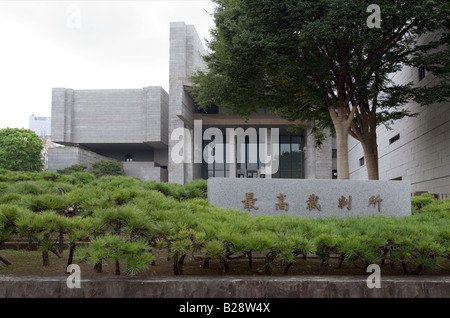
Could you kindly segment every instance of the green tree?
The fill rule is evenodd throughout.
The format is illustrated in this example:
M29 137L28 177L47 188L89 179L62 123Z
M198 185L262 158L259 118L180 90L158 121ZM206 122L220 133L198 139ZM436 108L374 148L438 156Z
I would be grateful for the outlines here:
M42 171L43 165L41 151L43 147L41 139L32 131L23 129L13 128L0 129L0 168L15 171Z
M102 160L102 161L95 162L92 166L92 169L89 171L92 173L98 178L109 175L115 176L119 176L124 175L124 173L119 162L113 161Z
M376 126L414 114L403 106L413 99L423 105L448 101L450 94L448 79L450 66L448 45L450 3L443 0L405 0L399 1L379 0L380 15L368 13L371 1L337 0L256 0L252 1L236 0L214 0L218 4L214 14L216 26L211 32L212 39L208 44L211 53L205 57L209 72L199 72L191 78L196 85L191 90L199 105L204 108L214 104L222 106L231 112L246 117L262 108L269 109L283 118L315 123L313 130L317 137L323 137L323 129L328 127L336 133L337 145L338 179L349 179L347 139L349 134L361 142L365 155L369 179L378 179L378 155L376 135ZM423 87L409 83L403 85L395 84L390 80L390 75L402 69L404 65L424 68L442 79L433 87ZM437 36L427 45L419 45L418 40L422 35L435 32ZM373 17L380 27L370 28Z

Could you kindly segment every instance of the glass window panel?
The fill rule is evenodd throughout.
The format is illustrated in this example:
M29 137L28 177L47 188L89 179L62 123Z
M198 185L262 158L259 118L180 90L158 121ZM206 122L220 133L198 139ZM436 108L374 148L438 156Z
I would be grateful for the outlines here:
M215 177L224 177L225 175L223 170L221 171L216 170L215 173Z
M292 178L294 178L298 179L302 178L301 171L293 171L292 174Z
M291 168L291 159L290 144L281 144L280 147L280 169L283 170L290 170Z
M298 145L300 147L302 144L302 137L297 135L298 136L292 136L292 144L294 145Z
M300 171L302 166L302 155L300 151L293 151L292 154L292 170L296 171Z
M291 171L280 171L280 178L290 178L291 176Z
M238 169L246 169L246 146L245 144L241 144L236 147L239 147L240 151L237 155Z
M285 136L280 136L279 139L280 143L288 143L289 145L290 141L290 136L288 135L283 135Z

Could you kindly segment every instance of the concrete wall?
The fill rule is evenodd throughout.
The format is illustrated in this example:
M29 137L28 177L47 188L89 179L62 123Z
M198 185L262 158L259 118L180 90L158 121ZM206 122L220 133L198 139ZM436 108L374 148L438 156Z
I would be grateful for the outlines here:
M179 305L165 307L165 314L179 314L180 304L186 305L187 298L259 298L332 298L450 298L450 277L396 277L382 276L381 288L368 288L366 275L349 277L339 276L328 276L324 277L306 276L273 277L259 276L193 277L156 277L134 278L109 276L82 278L80 288L68 289L66 281L68 276L36 276L0 275L0 298L186 298L179 300ZM282 308L276 306L277 301L269 307L272 313L281 313ZM188 303L199 304L194 299ZM177 301L172 299L171 303L175 305ZM214 314L222 311L215 310Z
M405 106L411 111L420 114L415 118L404 118L389 126L390 130L382 125L377 128L377 137L379 157L379 174L380 180L389 180L401 177L402 179L411 181L412 191L427 191L431 193L450 193L450 103L433 104L423 107L415 103L410 103ZM361 144L349 136L349 149L350 175L351 179L367 179L367 170L365 165L360 168L359 159L364 156ZM426 85L432 86L437 80L431 74L427 74L423 80L419 81L418 74L418 69L406 67L402 71L393 75L393 81L397 83L412 82L419 86ZM390 144L389 140L400 133L400 139ZM422 38L420 42L429 41L435 35Z
M189 78L196 70L206 68L202 58L205 53L203 45L193 25L187 25L183 22L172 22L170 25L170 57L169 82L170 86L169 93L169 134L178 128L185 128L191 130L193 127L192 113L196 110L192 100L184 90L184 85L190 85ZM168 166L169 168L169 182L184 184L189 182L199 175L200 170L191 163L175 163L169 158ZM173 148L178 142L178 140L171 140L169 135L169 157ZM192 138L192 135L185 138Z
M101 156L93 152L88 151L81 149L77 147L59 147L55 148L49 148L48 166L48 170L53 172L77 164L85 165L89 168L91 168L93 163L103 160L113 160L107 157Z
M66 143L137 143L148 142L161 143L167 145L168 94L160 87L146 87L142 89L85 90L75 90L63 88L54 88L52 92L52 125L55 142Z
M305 164L305 179L332 179L333 162L332 158L333 138L329 137L324 140L320 148L315 148L315 141L310 129L307 129L305 135L306 139ZM329 134L328 130L325 134Z
M122 167L126 175L130 177L134 177L139 179L143 181L158 181L167 182L167 170L160 167L155 167L154 162L122 162Z

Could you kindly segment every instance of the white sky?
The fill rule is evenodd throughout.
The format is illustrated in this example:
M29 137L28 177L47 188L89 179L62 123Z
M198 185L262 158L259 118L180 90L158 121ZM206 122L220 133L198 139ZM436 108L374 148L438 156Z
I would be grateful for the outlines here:
M51 116L51 87L63 87L77 89L95 89L140 88L147 86L161 86L169 92L169 22L182 21L194 25L201 39L209 38L209 30L214 27L213 17L214 5L210 0L120 1L0 1L0 129L6 127L29 128L29 116L33 114L37 116Z

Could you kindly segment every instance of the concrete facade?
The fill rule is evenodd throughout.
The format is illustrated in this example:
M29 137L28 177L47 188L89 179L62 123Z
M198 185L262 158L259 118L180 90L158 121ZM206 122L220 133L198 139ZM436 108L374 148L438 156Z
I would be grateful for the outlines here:
M115 160L123 163L125 172L131 176L140 177L145 180L167 181L167 159L168 137L168 111L169 95L160 87L145 87L141 89L87 90L75 90L68 88L54 88L52 92L52 112L53 140L65 145L81 147L86 150L79 150L80 153L88 152L99 156L91 156L93 160ZM77 156L69 150L61 150L51 154L49 170L54 171L75 164L87 164L80 158L76 161ZM67 155L65 159L63 153ZM86 161L91 164L91 160Z
M159 167L156 167L154 162L122 162L122 167L124 172L127 176L134 177L140 179L144 181L150 181L155 180L163 182L167 182L168 178L167 169Z
M173 132L178 128L184 128L190 131L190 136L187 135L183 137L186 141L193 139L193 121L192 114L196 112L196 107L193 100L185 90L184 87L190 85L189 78L196 70L205 70L205 64L202 57L206 53L202 43L193 25L187 25L183 22L171 22L170 29L169 86L169 132ZM192 163L175 163L171 158L170 154L179 140L173 140L169 137L169 161L168 165L169 171L169 182L184 184L201 177L201 165ZM186 149L189 144L186 143Z
M93 163L103 160L112 160L111 158L105 157L93 152L82 149L78 147L58 147L54 148L50 148L49 150L48 171L56 171L77 164L85 165L89 168L91 168Z
M185 184L195 179L208 177L208 170L205 177L205 162L194 163L194 145L204 142L201 138L194 141L194 120L202 113L185 87L193 85L188 79L195 71L207 69L202 57L207 53L193 25L188 25L183 22L172 22L170 26L169 95L160 87L146 87L142 89L88 90L76 90L69 88L54 88L52 92L52 135L55 142L65 145L79 147L107 158L121 162L125 174L145 180L167 181L174 183ZM300 148L296 142L296 160L301 160L302 171L294 176L312 179L332 179L332 138L326 139L321 149L316 148L308 128L298 136L303 142ZM248 122L234 116L225 115L225 111L219 108L217 114L208 114L209 127L216 127L224 132L229 128L267 128L269 137L273 128L277 128L283 131L286 137L292 135L285 129L292 124L272 114L261 113L250 117ZM49 170L54 171L76 163L76 155L66 149L59 152L55 152ZM247 173L237 169L238 161L236 156L229 164L229 169L226 173L232 178L243 176L247 177ZM181 141L186 160L180 163L173 160L172 152L177 150ZM262 166L258 166L257 177L271 178L276 172L263 172ZM279 147L278 141L268 137L269 155L273 147ZM287 168L275 177L288 177L282 173L294 174L293 169ZM67 151L67 159L63 158L63 151ZM272 160L282 160L281 156ZM181 130L183 134L174 134ZM132 160L127 159L132 154Z
M377 127L377 138L379 158L379 174L380 180L410 180L412 192L425 191L435 194L450 194L450 103L433 104L428 106L421 106L416 103L410 103L405 106L409 111L420 114L414 118L404 118L389 125L389 129L383 125ZM361 144L349 136L349 151L350 179L367 179L367 172L366 165L360 165L360 159L364 156ZM403 70L393 75L392 80L397 83L406 83L411 82L418 86L428 85L432 86L438 80L431 74L427 74L423 79L419 80L419 72L417 68L404 67ZM436 35L431 35L419 39L421 43L433 40Z

